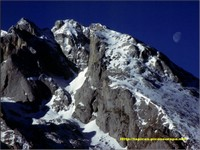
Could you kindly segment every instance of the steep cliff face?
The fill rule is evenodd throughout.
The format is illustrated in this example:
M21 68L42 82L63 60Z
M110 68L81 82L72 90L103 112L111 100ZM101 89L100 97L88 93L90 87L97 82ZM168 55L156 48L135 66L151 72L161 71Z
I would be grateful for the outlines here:
M43 82L45 76L52 75L66 77L64 78L68 79L73 76L73 64L68 61L62 52L59 45L56 42L53 35L49 29L39 29L36 25L31 22L27 20L22 18L16 25L11 27L6 35L2 36L1 39L1 90L2 96L13 97L17 101L39 101L43 99L49 99L51 96L51 92L54 92L56 88L54 87L50 87L50 83Z
M89 46L90 40L88 39L89 33L90 32L89 28L82 26L77 22L73 20L68 20L62 21L64 20L59 20L55 22L55 26L50 30L54 33L55 39L61 47L66 57L71 61L76 64L77 68L81 69L82 70L87 67L88 63L89 53Z
M23 147L36 148L92 148L108 149L112 148L116 149L120 148L135 149L196 149L200 148L199 115L199 80L170 61L164 54L134 38L128 35L111 30L100 24L92 24L88 27L85 27L73 20L63 20L56 21L55 25L51 30L39 28L31 22L26 19L22 19L7 32L1 32L1 68L2 70L1 77L2 107L2 118L8 128L16 129L17 133L13 132L15 136L25 140L27 144ZM186 141L120 141L121 137L126 138L186 138ZM27 130L38 132L42 140L36 139L34 135L26 133ZM5 136L0 140L10 147L16 147L16 142L7 143ZM8 134L5 129L4 135ZM16 103L13 101L21 101Z
M105 132L109 132L110 135L118 140L122 146L128 146L128 148L185 148L186 146L193 147L198 140L198 98L198 80L174 64L165 56L156 50L133 38L128 35L122 34L108 29L102 26L99 32L99 25L91 29L90 42L90 54L86 79L83 85L75 94L76 108L73 116L86 123L95 118L98 126ZM139 142L129 141L130 142L119 141L120 137L145 137L149 138L158 137L169 137L180 138L188 135L187 144L183 142ZM191 117L190 111L194 114ZM188 137L193 137L196 139L191 139Z

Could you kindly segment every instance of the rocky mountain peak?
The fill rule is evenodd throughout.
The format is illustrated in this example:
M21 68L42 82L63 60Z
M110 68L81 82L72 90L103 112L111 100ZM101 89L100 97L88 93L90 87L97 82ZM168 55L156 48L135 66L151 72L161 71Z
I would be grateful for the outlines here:
M154 48L149 46L135 38L134 38L129 35L120 33L107 28L106 26L99 23L94 23L87 27L84 26L73 20L67 20L63 21L57 21L62 22L62 26L58 29L56 25L52 28L56 41L60 44L63 51L65 55L77 65L82 71L87 65L88 61L89 47L90 41L95 38L99 40L99 45L103 46L110 50L105 50L105 57L102 61L105 63L110 59L112 60L107 67L111 69L112 67L119 70L121 66L122 71L127 70L131 70L136 73L144 74L147 78L151 73L152 78L159 75L163 80L172 80L180 83L184 86L198 87L198 84L194 84L195 77L190 74L191 73L186 72L168 59L165 55L158 51ZM139 69L133 71L132 66L141 66L139 67L135 67ZM190 78L187 78L189 74ZM54 24L59 24L58 22ZM186 76L183 74L188 74ZM77 58L74 60L72 59Z
M17 23L16 25L20 26L24 26L28 25L32 26L32 28L37 26L32 22L29 20L25 18L21 18Z
M133 149L196 149L200 148L200 144L198 140L200 137L198 124L199 120L198 104L199 102L199 80L192 75L175 64L163 54L157 50L133 37L110 29L103 25L96 23L86 27L71 19L65 20L57 20L51 30L47 29L42 29L26 19L22 18L16 25L11 28L8 34L1 31L1 56L2 60L1 65L1 92L3 97L1 101L2 105L2 116L3 135L1 141L11 148L16 147L20 148L24 145L19 142L13 142L11 138L15 135L24 141L25 147L32 148L81 148L120 149L124 148ZM186 141L157 141L153 142L145 141L120 141L120 137L127 138L186 138ZM42 140L38 140L33 134L28 134L27 131L38 132ZM6 131L12 129L12 133Z
M71 61L76 64L79 69L82 70L87 66L89 53L89 37L88 37L90 33L88 28L81 25L77 22L71 19L67 19L69 20L59 20L55 22L55 26L51 29L54 35L56 40L60 45L66 57Z
M2 62L1 67L2 71L1 78L1 87L2 96L11 96L18 101L34 101L37 99L43 99L45 95L49 96L50 90L41 82L39 78L42 74L49 75L53 75L65 77L67 80L74 75L73 70L76 70L73 64L69 62L62 52L61 48L54 39L54 37L51 31L47 29L42 29L38 28L35 24L30 21L26 19L22 18L16 25L10 28L8 34L4 35L1 39L1 60ZM40 92L45 90L43 89L47 89L46 94L42 94ZM13 80L14 76L19 78L17 80ZM13 83L20 86L13 87ZM21 89L21 92L17 92L17 89ZM34 80L27 80L31 78ZM71 68L68 67L71 66Z
M32 34L32 35L36 35L36 36L40 34L39 28L32 22L25 18L21 18L16 24L16 25L10 27L8 31L9 32L11 33L16 31L16 29L21 30L27 31L28 32Z
M71 36L73 35L77 37L79 36L80 33L81 35L83 28L82 30L83 26L82 26L77 22L72 19L68 19L66 20L57 20L55 23L54 27L52 28L52 32L54 32L58 34L59 33L66 33L67 35L71 35Z
M158 113L157 117L163 116L160 123L156 125L152 119L152 123L155 125L166 127L173 131L173 136L183 135L187 132L188 124L192 124L195 126L192 122L184 125L184 120L188 120L191 116L189 114L181 117L180 122L176 120L177 116L173 116L173 113L182 114L188 114L184 111L188 109L187 102L193 99L195 104L198 100L199 94L198 90L199 84L199 80L189 73L185 71L172 62L162 53L129 35L120 33L107 28L100 24L93 24L89 27L82 26L83 31L87 29L87 35L85 36L89 41L89 53L85 55L90 57L84 57L88 67L85 81L82 87L75 94L76 103L76 108L73 116L85 123L91 122L89 121L96 116L92 115L97 113L96 122L104 132L108 132L116 138L118 138L123 135L126 136L130 136L132 131L132 137L138 129L128 131L126 135L120 130L125 130L126 126L122 129L123 123L119 123L119 118L124 119L127 117L129 118L129 123L134 120L130 119L133 117L134 111L133 110L139 114L135 119L139 121L138 128L142 131L148 120L149 116L145 113L143 113L144 109L151 109L155 111L149 113L157 112ZM120 114L116 113L115 109L121 109L117 106L123 105L127 109L124 118ZM197 109L195 105L191 105L189 109L196 112L194 116L197 116ZM182 126L183 130L178 131L173 126ZM189 96L183 95L179 95L181 90L184 93L190 92ZM62 49L65 54L66 47L58 40L62 46ZM181 110L176 110L179 104L183 105ZM166 90L169 95L173 97L171 100L167 95L166 97ZM127 103L125 106L124 104L127 96ZM71 57L71 56L66 53L66 57ZM74 61L75 65L80 63ZM116 130L121 131L116 134ZM190 130L188 134L193 134ZM188 99L183 102L181 101L184 99ZM107 124L112 124L112 126L108 126ZM114 126L115 123L118 122L116 126ZM139 133L143 136L143 132ZM116 102L112 101L113 98ZM193 142L189 143L192 145Z

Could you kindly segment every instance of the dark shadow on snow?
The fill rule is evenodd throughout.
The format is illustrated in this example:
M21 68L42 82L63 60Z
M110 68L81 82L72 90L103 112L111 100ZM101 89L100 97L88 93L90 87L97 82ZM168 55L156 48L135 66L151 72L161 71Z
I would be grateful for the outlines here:
M32 107L31 103L15 102L16 103L8 102L1 102L1 106L3 115L3 118L8 126L12 129L14 130L18 130L32 146L31 148L36 149L66 149L70 148L72 149L76 148L83 149L88 149L90 145L91 141L91 138L95 135L95 131L93 132L85 133L81 132L84 130L76 123L68 120L66 120L62 123L58 125L52 122L48 122L41 124L36 124L32 125L33 121L33 118L38 119L44 116L49 110L49 109L45 104L45 102L41 107L40 105L39 111L36 112L34 107Z

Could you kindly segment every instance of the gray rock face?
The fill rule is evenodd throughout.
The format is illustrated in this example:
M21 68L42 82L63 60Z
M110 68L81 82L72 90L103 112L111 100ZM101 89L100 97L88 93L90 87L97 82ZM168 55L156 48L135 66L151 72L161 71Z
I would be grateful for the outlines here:
M87 77L82 87L75 93L76 107L73 116L84 123L87 123L94 119L101 130L115 138L121 145L130 149L164 149L174 149L186 148L188 145L190 148L195 140L188 141L187 144L182 141L157 141L153 142L143 141L138 142L136 141L120 141L120 137L151 138L180 138L182 137L181 133L177 130L170 129L164 125L166 120L162 118L167 114L161 114L156 103L147 102L149 98L143 97L139 98L135 91L136 90L143 90L139 88L140 82L148 89L155 90L162 88L162 84L168 80L170 80L175 84L180 83L188 88L188 90L191 85L194 89L198 87L198 79L197 79L174 64L165 56L152 48L140 43L140 41L131 39L130 37L127 37L127 45L124 41L118 48L129 47L127 51L127 55L123 56L124 52L113 55L115 48L106 38L106 28L99 25L92 25L90 33L90 49ZM122 57L130 56L129 60L128 57L124 63L125 67L121 67L119 64L123 61ZM138 81L135 76L141 76L141 81ZM191 98L197 100L198 96ZM112 63L116 64L116 66L112 67ZM115 82L116 86L111 87ZM108 56L110 48L112 50ZM116 59L117 62L111 62ZM98 34L101 30L103 33ZM134 45L130 45L131 41ZM149 64L149 68L145 66ZM155 57L156 60L151 59ZM128 83L125 82L129 79ZM92 31L97 31L92 33Z
M50 30L45 29L45 30L40 29L30 21L23 19L21 19L17 24L10 29L9 33L1 38L1 71L1 90L2 96L14 97L15 100L20 101L39 101L43 99L48 99L52 96L53 89L43 81L38 79L41 74L63 76L67 79L73 76L73 64L68 61L62 52L59 46L53 38L53 35ZM12 86L16 84L18 86Z
M39 101L43 99L49 99L51 95L51 91L49 89L44 83L39 80L30 80L21 72L19 70L17 66L15 66L13 60L10 58L8 58L5 63L1 64L1 84L1 90L2 96L13 97L14 97L16 101L28 101L32 102L35 101Z
M55 22L55 26L52 29L53 34L54 32L55 39L60 45L65 56L71 61L81 70L83 70L88 65L89 53L89 42L90 42L88 38L89 30L88 28L82 26L77 22L73 20L69 20L61 21L63 20L59 20Z

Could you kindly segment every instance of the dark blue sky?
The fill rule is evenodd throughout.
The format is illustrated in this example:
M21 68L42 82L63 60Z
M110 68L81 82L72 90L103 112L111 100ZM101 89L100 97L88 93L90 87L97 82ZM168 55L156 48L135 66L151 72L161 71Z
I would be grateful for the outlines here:
M153 1L149 2L145 1L141 2L137 1L112 1L108 2L106 1L102 2L98 1L73 1L58 1L60 2L52 1L39 1L35 2L27 1L14 1L16 2L3 1L1 4L1 29L7 30L12 25L13 25L22 17L28 18L37 24L41 28L47 27L51 28L56 20L61 19L74 19L83 25L88 26L92 23L100 23L112 29L120 32L129 34L164 53L166 55L174 62L178 65L196 76L199 76L199 1L179 1L175 2L171 1L165 2L160 1L160 2ZM176 32L181 32L181 37L178 43L173 41L173 34Z

